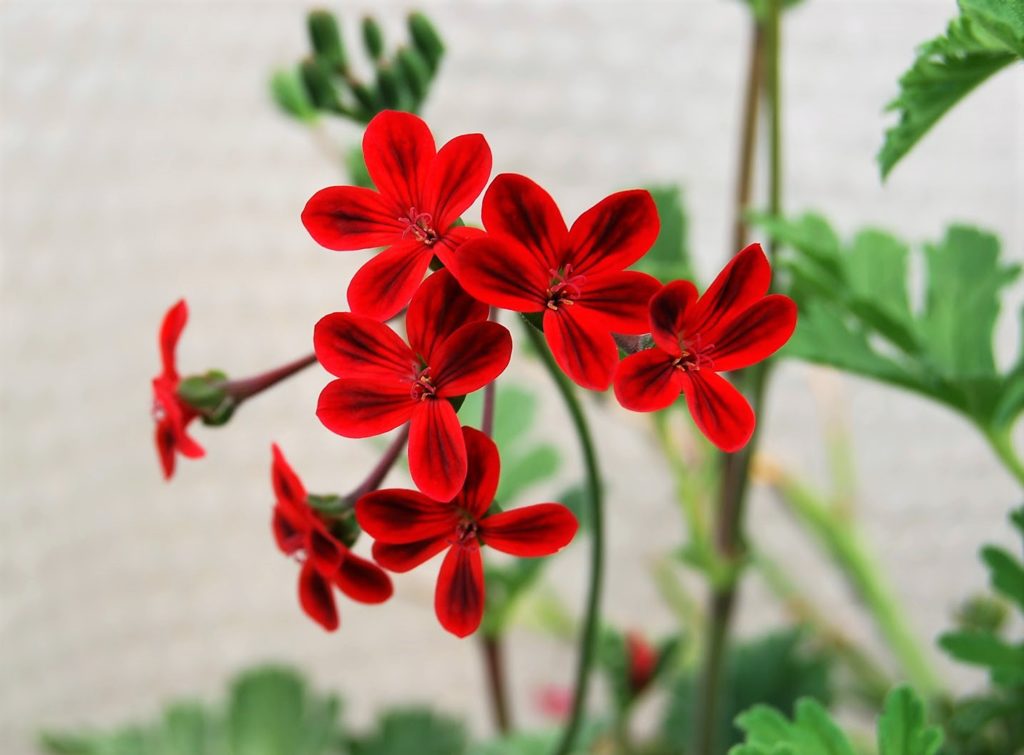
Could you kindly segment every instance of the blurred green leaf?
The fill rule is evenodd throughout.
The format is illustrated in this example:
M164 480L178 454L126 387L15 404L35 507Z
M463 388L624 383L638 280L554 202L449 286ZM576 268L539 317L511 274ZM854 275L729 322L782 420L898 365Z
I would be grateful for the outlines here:
M351 740L350 745L351 755L448 755L460 755L466 752L467 741L463 726L455 720L420 707L388 711L382 716L378 723L377 731L372 735Z
M944 634L939 639L939 645L950 655L964 663L985 667L990 671L995 682L1001 684L1015 684L1024 682L1024 644L1011 644L990 633L971 631L958 631Z
M635 269L652 275L664 283L679 279L693 280L693 276L688 239L688 220L683 201L682 191L676 186L647 187L657 207L660 223L659 235L650 250L634 265Z
M1015 603L1020 611L1024 612L1024 565L1005 550L994 546L987 546L982 549L981 554L982 559L990 571L990 578L993 589Z
M326 65L340 72L347 68L347 59L336 17L331 12L320 9L309 12L307 18L307 27L312 49L317 57L324 61Z
M274 72L269 83L271 94L276 105L285 113L305 123L312 123L316 121L318 116L316 108L308 95L299 72L295 69L281 69Z
M411 38L415 47L426 63L431 74L436 72L444 53L444 45L434 26L424 14L415 11L408 16L407 23Z
M892 690L887 696L882 714L878 722L878 741L879 755L936 755L943 741L942 731L938 727L926 725L925 705L917 694L907 686L901 686Z
M746 732L747 739L746 744L730 749L730 755L857 755L845 735L832 720L827 711L816 700L804 698L797 702L793 721L789 720L777 710L765 705L758 705L738 717L736 724Z

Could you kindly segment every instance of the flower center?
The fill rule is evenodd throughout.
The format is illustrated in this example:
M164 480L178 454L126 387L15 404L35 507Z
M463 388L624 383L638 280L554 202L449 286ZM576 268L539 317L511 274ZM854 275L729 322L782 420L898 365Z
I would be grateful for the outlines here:
M561 269L557 270L551 269L549 273L551 277L551 282L548 289L548 299L546 306L552 310L556 310L562 305L571 306L581 295L586 276L574 273L571 264L567 264Z
M436 396L436 388L433 384L430 374L429 368L424 368L418 372L416 378L411 387L411 394L414 400L420 401L435 398Z
M406 224L402 234L403 239L411 235L426 246L431 246L439 240L439 235L433 227L432 214L424 212L418 212L415 207L410 207L407 214L397 219Z
M702 344L699 334L692 343L681 339L680 344L683 353L673 362L674 366L685 371L698 371L703 368L714 369L714 360L710 355L714 348L714 344Z
M477 539L479 529L476 521L467 517L460 521L456 527L454 539L454 544L467 544L471 543Z

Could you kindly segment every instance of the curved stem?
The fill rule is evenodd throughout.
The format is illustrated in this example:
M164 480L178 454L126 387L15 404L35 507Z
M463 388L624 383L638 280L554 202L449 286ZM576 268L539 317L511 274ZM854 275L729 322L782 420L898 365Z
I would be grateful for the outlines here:
M500 636L490 635L481 635L481 647L483 652L490 700L495 725L500 734L507 734L511 729L511 721L508 701L506 679L504 669L503 647Z
M603 578L603 492L596 453L589 427L573 386L557 365L541 333L524 320L524 330L554 381L567 409L579 440L586 472L589 507L588 511L591 534L590 573L587 597L571 713L562 737L555 751L555 755L567 755L571 752L583 720L590 674L594 663L598 630L600 600Z
M315 354L309 354L275 369L247 378L227 381L223 384L223 388L227 395L238 405L247 399L267 389L289 377L316 363L317 359Z
M408 439L410 426L407 422L399 432L381 458L362 483L355 488L345 499L354 502L364 495L377 489L386 477L397 460Z

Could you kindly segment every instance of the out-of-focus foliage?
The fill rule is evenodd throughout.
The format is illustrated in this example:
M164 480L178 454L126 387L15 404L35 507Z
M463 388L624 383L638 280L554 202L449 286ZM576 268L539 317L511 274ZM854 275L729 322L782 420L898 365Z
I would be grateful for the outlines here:
M428 710L409 708L389 711L384 714L378 723L377 731L366 737L351 739L346 754L351 755L407 755L412 752L421 755L459 755L467 750L468 742L464 729L460 723L446 716L439 715Z
M635 264L634 268L652 275L664 283L679 279L693 280L693 272L688 234L688 216L684 206L682 189L674 186L653 186L648 188L656 204L660 221L660 231L655 243L647 253Z

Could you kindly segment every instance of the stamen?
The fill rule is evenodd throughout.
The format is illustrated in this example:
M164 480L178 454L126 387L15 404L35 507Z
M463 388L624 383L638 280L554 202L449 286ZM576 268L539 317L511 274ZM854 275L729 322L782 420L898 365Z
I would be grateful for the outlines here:
M418 212L415 207L410 207L407 214L398 218L399 222L404 222L406 226L402 233L402 238L406 238L410 233L423 244L430 246L438 241L439 236L432 226L432 214L424 212Z
M582 296L582 288L586 280L586 276L573 273L572 264L566 264L562 270L549 269L549 274L551 278L551 283L548 290L548 300L546 305L549 309L556 310L561 304L571 305Z

